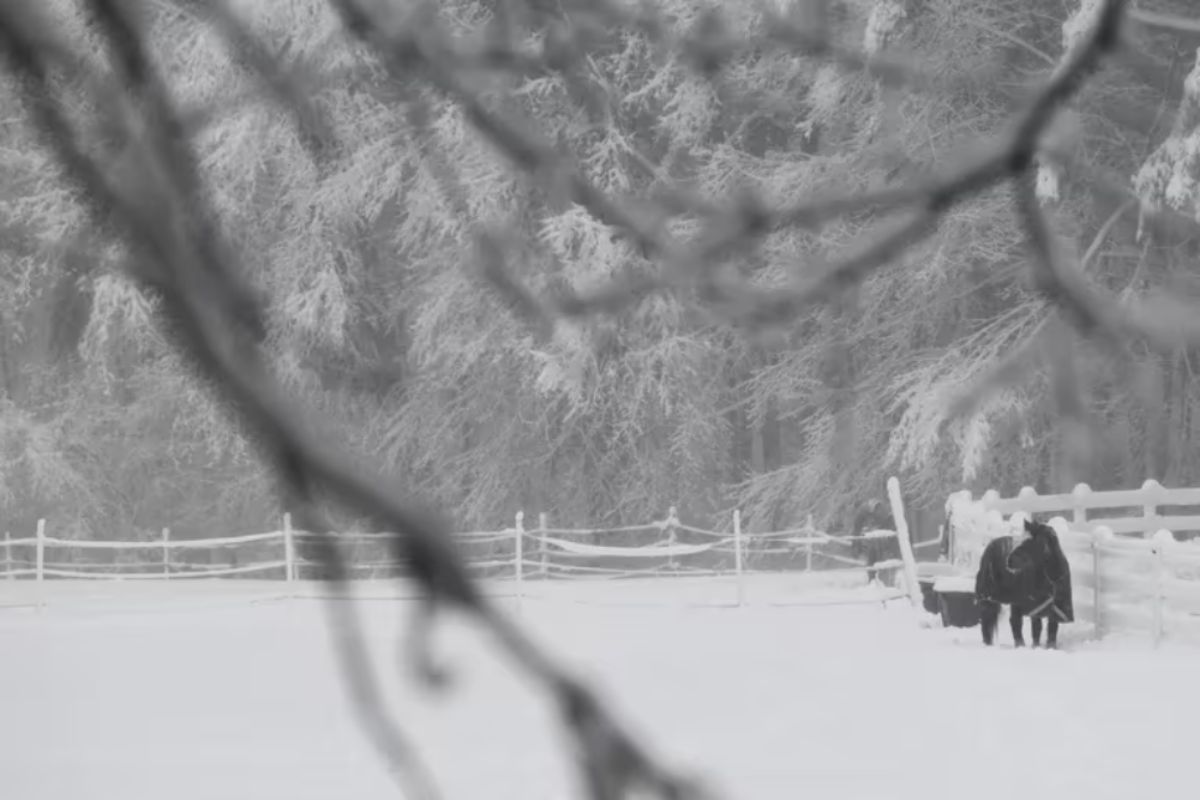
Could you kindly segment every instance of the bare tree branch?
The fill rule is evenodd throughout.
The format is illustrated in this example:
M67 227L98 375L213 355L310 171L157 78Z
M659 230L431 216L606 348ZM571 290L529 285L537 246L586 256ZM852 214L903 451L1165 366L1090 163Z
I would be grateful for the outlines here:
M1047 142L1051 123L1084 82L1121 48L1127 20L1188 33L1200 30L1187 21L1129 9L1126 0L1105 0L1087 38L1015 115L1008 132L949 169L905 185L866 193L833 193L774 208L753 189L717 201L668 183L642 158L660 194L655 200L612 196L590 181L571 155L527 120L497 110L479 87L492 71L571 76L583 66L590 45L615 28L635 31L712 82L740 53L765 46L868 74L884 85L937 92L969 83L969 79L936 80L902 59L847 50L828 35L825 3L810 3L810 20L791 19L760 3L760 30L742 38L719 10L703 14L686 34L676 33L652 3L515 1L480 35L455 39L440 21L436 3L391 4L330 0L349 35L375 53L448 208L467 219L466 189L429 125L429 95L455 103L478 133L535 184L582 207L594 218L658 264L589 291L539 298L516 277L517 246L507 232L473 221L479 276L540 341L550 337L560 319L618 313L657 293L695 292L701 304L727 322L759 328L795 324L812 305L834 303L876 271L892 264L902 269L904 254L935 231L950 209L985 192L1013 187L1013 210L1028 240L1031 279L1054 312L969 393L952 405L951 416L969 412L984 393L1020 380L1039 356L1052 360L1059 409L1067 420L1085 424L1081 377L1070 367L1076 350L1055 328L1069 323L1079 336L1116 348L1135 338L1161 349L1200 343L1197 316L1169 303L1125 304L1100 292L1064 252L1034 190L1036 158L1056 159L1079 174L1087 171ZM10 0L0 5L0 55L19 84L24 108L85 206L95 230L113 233L136 254L130 270L175 323L175 343L210 387L229 403L248 438L255 441L302 525L316 535L315 555L339 587L350 580L322 506L341 505L387 523L389 549L423 591L407 649L414 672L430 686L445 683L449 671L431 657L429 637L438 615L451 610L468 615L493 633L500 648L558 704L589 798L609 800L643 795L678 800L707 796L703 786L663 766L586 685L574 677L483 595L450 537L448 521L401 497L403 489L341 446L316 417L272 378L262 300L249 288L244 257L228 242L209 199L192 138L203 115L183 111L150 55L146 8L131 0L82 0L103 39L111 74L93 75L54 32L35 0ZM385 707L353 604L329 602L329 622L356 714L369 739L407 796L436 798L436 783L399 724ZM305 91L322 78L285 63L222 4L170 1L210 23L247 62L263 97L289 114L315 164L337 143L332 123ZM720 264L753 251L771 233L790 228L812 229L861 212L890 216L886 224L829 263L793 265L790 286L766 288L721 273ZM71 89L55 78L66 74L95 96L103 123L134 161L136 180L117 172L88 142L88 134L70 114ZM1082 175L1123 204L1096 236L1097 244L1129 205L1124 183L1099 174ZM688 241L669 233L668 223L681 218L697 222L699 233ZM535 44L517 40L518 21L540 34ZM1196 221L1174 219L1178 229L1195 232ZM1147 218L1172 221L1167 211ZM227 106L253 98L227 98Z

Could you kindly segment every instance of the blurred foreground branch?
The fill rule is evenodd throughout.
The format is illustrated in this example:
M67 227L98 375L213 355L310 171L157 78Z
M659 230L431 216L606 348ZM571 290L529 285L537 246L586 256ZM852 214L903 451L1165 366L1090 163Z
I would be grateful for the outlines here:
M865 72L886 84L936 92L936 82L901 60L834 47L825 33L823 2L800 3L811 12L801 21L761 5L762 24L750 39L740 38L718 10L704 13L688 35L676 35L650 2L628 5L615 0L501 3L490 27L474 38L455 38L440 21L436 4L331 0L349 33L375 54L415 132L427 131L430 93L457 104L476 130L535 182L569 199L659 262L657 270L630 275L588 292L539 298L518 280L506 234L480 226L478 240L483 274L510 307L548 337L563 318L616 313L658 292L696 292L711 312L729 323L759 327L791 324L811 305L828 303L935 231L946 210L1007 180L1028 240L1033 285L1080 334L1114 340L1139 338L1160 349L1200 342L1200 322L1122 303L1102 294L1062 252L1033 190L1032 176L1057 113L1092 73L1123 46L1128 2L1104 0L1085 40L1014 118L1008 132L954 168L904 186L867 193L821 196L790 207L771 207L754 191L715 201L669 185L657 199L612 197L593 185L563 150L528 123L497 110L473 87L481 70L546 71L569 77L581 66L593 41L612 28L639 31L716 83L730 55L762 43ZM190 115L180 108L149 52L146 8L129 0L82 0L110 67L96 75L71 52L39 0L9 0L0 6L0 49L35 127L86 204L93 224L129 246L132 276L159 298L178 345L208 384L227 399L247 433L275 467L282 494L307 530L324 533L317 554L337 584L349 579L320 508L330 500L377 519L395 533L389 545L427 595L412 638L416 674L435 684L445 675L427 656L425 631L441 608L461 611L484 623L514 662L539 681L557 704L578 753L581 778L591 798L614 800L642 791L661 798L699 798L701 787L665 768L622 727L590 689L572 677L481 593L451 542L446 520L398 498L395 488L359 456L342 451L313 412L301 407L274 379L264 349L263 304L246 283L244 259L218 224L193 146ZM791 287L767 289L724 277L717 267L732 255L751 251L766 234L787 227L817 228L835 218L866 211L897 216L883 233L829 263L795 266ZM330 622L357 714L400 786L411 797L436 797L436 785L384 704L352 604L330 602ZM270 101L289 110L316 165L336 142L320 108L306 100L303 77L291 74L219 2L208 6L206 18L244 59ZM105 131L133 163L119 175L73 113L80 91L94 102ZM428 136L426 153L450 208L466 214L455 172ZM702 234L686 242L668 233L668 222L684 217L700 220ZM981 391L1020 376L1018 360L988 378ZM521 31L539 33L539 46L530 49Z

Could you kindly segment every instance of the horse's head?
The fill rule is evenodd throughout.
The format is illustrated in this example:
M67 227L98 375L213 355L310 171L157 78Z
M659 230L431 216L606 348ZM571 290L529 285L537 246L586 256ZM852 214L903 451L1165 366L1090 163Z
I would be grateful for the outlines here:
M1032 568L1040 568L1053 579L1058 577L1059 566L1062 562L1060 546L1056 532L1049 525L1026 518L1023 522L1024 535L1014 547L1009 558L1010 568L1020 571Z

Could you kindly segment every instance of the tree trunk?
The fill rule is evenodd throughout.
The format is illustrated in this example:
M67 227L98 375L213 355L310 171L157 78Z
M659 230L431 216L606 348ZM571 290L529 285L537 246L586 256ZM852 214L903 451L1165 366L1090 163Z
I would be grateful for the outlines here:
M1167 430L1167 412L1164 405L1169 394L1169 375L1165 374L1159 355L1149 355L1144 378L1141 382L1142 396L1145 412L1143 480L1148 479L1162 480Z

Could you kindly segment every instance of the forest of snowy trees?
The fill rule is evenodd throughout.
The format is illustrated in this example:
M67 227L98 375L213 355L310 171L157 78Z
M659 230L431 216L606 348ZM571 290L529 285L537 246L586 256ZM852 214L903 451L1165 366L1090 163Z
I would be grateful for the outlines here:
M963 487L1047 490L1083 480L1098 488L1139 485L1146 477L1171 485L1200 484L1200 394L1194 348L1130 337L1116 345L1062 321L1030 279L1030 257L1010 186L1000 183L950 208L934 230L860 281L838 286L826 299L772 320L734 313L706 301L703 292L652 292L614 313L558 320L551 331L530 324L484 274L496 250L534 297L584 291L643 274L660 260L573 200L569 187L535 179L473 124L471 109L422 83L405 88L351 35L327 0L238 0L229 4L303 86L319 120L296 115L261 98L252 49L243 49L200 10L201 1L144 3L176 102L188 113L211 203L266 307L266 344L276 379L335 424L342 443L382 465L404 495L431 501L464 528L500 525L517 509L546 510L560 523L619 524L659 517L670 504L688 519L707 521L737 506L756 529L794 524L812 510L823 524L843 525L852 504L899 475L914 506L940 504L948 493ZM641 215L642 203L671 189L714 201L796 206L821 195L873 192L909 184L950 168L1003 134L1030 93L1058 71L1102 4L1098 0L701 0L655 2L666 36L691 45L665 52L648 26L618 26L579 11L519 42L544 61L490 43L501 5L488 0L447 0L438 18L479 61L459 76L482 106L527 123L594 186ZM169 526L184 537L274 526L280 500L268 466L170 344L170 322L125 271L126 253L88 215L16 99L19 85L0 78L0 522L13 531L46 516L58 536L128 537ZM1085 84L1058 118L1050 139L1063 161L1038 160L1037 192L1047 217L1089 280L1125 304L1163 293L1178 301L1200 296L1193 232L1148 224L1149 211L1168 210L1200 220L1200 25L1136 24L1125 35L1133 41ZM727 255L716 280L783 288L876 238L897 217L892 209L860 208L817 225L776 225L751 247ZM96 34L74 0L43 0L82 61L99 63ZM131 165L121 142L94 130L94 146L127 187L147 178ZM832 39L805 54L785 37L762 36L783 19L800 30L819 23ZM696 213L663 220L646 204L646 225L663 225L683 240L712 233ZM1196 18L1191 0L1142 0L1143 21ZM916 64L923 86L892 80L886 67ZM723 39L757 43L724 54ZM74 110L86 124L94 96Z

